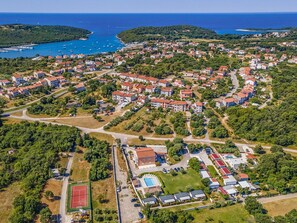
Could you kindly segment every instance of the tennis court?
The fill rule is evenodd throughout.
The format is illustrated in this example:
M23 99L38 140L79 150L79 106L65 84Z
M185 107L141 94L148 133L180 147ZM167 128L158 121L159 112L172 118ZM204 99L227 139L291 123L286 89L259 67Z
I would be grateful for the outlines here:
M87 183L80 183L78 184L69 184L68 193L68 211L74 211L80 209L89 209L91 208L90 203L91 203L90 198L90 185Z

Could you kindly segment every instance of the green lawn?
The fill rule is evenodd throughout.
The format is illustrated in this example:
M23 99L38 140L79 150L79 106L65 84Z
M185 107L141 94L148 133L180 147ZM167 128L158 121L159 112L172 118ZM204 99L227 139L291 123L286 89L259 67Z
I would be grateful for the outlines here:
M208 169L211 176L211 177L215 178L215 177L219 176L217 172L214 167L215 166L210 165L206 167L208 168Z
M207 210L209 209L204 209L197 211L190 211L190 212L193 216L196 219L192 222L200 222L202 223L207 222L218 223L219 221L225 223L245 223L243 222L249 223L253 223L255 222L252 216L251 217L241 204L237 204L237 205L230 206L217 209Z
M182 174L180 173L179 172L177 176L173 176L170 174L165 174L161 172L159 172L151 173L159 177L160 181L163 182L164 187L163 188L165 194L172 194L177 193L181 191L188 191L190 188L195 189L201 189L203 186L201 182L201 177L199 173L191 169L188 169L186 174Z

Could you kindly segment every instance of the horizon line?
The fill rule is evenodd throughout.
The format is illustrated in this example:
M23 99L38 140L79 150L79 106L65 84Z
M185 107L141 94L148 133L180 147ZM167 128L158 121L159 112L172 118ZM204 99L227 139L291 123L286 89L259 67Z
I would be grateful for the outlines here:
M291 12L262 12L258 11L260 12L0 12L1 15L1 13L4 14L297 14L297 11Z

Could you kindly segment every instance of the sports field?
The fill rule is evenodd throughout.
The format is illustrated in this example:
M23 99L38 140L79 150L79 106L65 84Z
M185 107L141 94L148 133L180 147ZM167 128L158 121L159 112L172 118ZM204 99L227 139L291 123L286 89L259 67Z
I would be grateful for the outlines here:
M67 203L69 212L78 210L79 209L91 209L90 187L89 183L80 183L78 184L69 184L68 189L68 201Z

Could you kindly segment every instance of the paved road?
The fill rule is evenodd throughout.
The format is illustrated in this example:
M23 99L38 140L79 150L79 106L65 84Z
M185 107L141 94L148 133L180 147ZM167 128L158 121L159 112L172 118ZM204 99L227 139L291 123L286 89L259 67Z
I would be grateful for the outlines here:
M51 122L45 118L34 118L22 116L17 116L11 115L10 117L17 119L25 120L30 121L37 121L49 124L49 123L58 125L73 126L81 130L82 132L87 133L95 132L108 134L112 136L117 139L118 138L122 140L122 142L127 140L128 139L132 139L139 138L138 136L129 134L119 133L107 131L104 130L103 127L95 129L88 128L71 125L52 122ZM184 141L186 142L210 144L213 143L222 144L226 143L224 141L214 140L203 138L205 139L193 139L195 138L189 139L185 138ZM239 147L247 146L249 147L253 147L257 145L257 143L234 143ZM170 138L165 138L145 137L145 139L156 140L162 140L166 141ZM284 148L285 151L293 153L297 153L297 150L286 148ZM268 149L271 147L269 146L263 146L263 148Z
M293 194L282 195L271 197L263 198L259 198L258 201L263 204L277 201L288 199L293 198L297 198L297 193L293 193Z
M230 77L232 82L233 88L226 96L227 97L231 97L237 90L239 86L239 82L236 75L236 71L232 71L230 74Z
M73 154L70 154L70 157L69 157L66 169L66 175L63 179L62 189L61 193L60 206L60 212L59 210L60 216L60 223L69 223L67 222L66 221L66 209L67 191L69 178L72 165L73 161Z
M118 152L114 151L114 155L115 161L114 171L116 172L116 181L120 184L122 189L118 194L119 198L120 210L120 217L123 223L128 223L138 221L138 212L140 212L140 207L134 207L134 203L131 202L131 199L134 198L132 193L128 186L127 181L127 173L126 171L121 169L118 162L117 153ZM114 147L116 151L116 149L118 148Z

